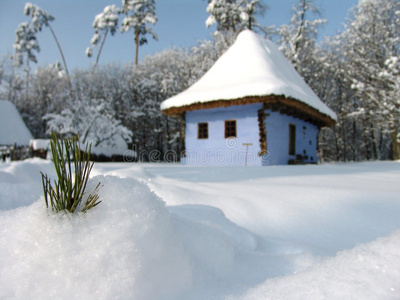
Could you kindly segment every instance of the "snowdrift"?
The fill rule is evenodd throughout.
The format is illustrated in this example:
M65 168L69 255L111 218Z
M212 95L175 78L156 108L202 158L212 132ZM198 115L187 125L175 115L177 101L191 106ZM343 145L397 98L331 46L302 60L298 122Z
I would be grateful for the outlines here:
M103 202L97 209L85 214L71 216L63 213L58 214L48 213L42 201L38 201L27 207L22 207L1 215L1 234L0 281L0 299L44 299L48 298L77 299L172 299L191 285L191 271L188 258L178 237L172 226L169 214L163 202L143 184L131 179L123 179L112 177L96 177L91 182L93 188L94 183L101 181L103 186L99 194Z
M321 263L311 267L303 272L281 278L267 280L266 282L251 290L241 297L233 297L229 299L260 299L296 299L300 300L305 299L400 299L400 251L400 231L396 231L387 237L380 238L373 242L360 245L351 250L339 252L336 257L324 260Z
M173 165L97 164L94 173L101 174L89 179L89 191L101 182L100 197L103 202L90 212L76 215L56 214L47 211L41 195L40 170L54 177L51 162L37 159L0 164L0 299L151 299L155 300L250 299L400 299L400 230L400 203L398 203L400 170L398 163L384 163L340 165L263 168L198 168ZM308 225L293 232L293 220ZM315 181L305 189L301 188L311 177ZM367 196L365 204L355 195ZM348 210L349 217L337 218Z

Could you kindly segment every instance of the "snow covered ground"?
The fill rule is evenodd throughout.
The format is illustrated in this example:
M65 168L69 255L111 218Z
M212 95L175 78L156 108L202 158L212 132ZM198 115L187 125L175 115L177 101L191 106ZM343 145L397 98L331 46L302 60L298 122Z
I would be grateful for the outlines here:
M400 162L380 162L302 166L242 167L195 167L176 165L124 163L95 164L89 189L101 181L100 196L103 202L93 210L83 215L70 216L47 212L42 197L40 170L54 176L51 162L32 158L22 162L0 163L0 299L173 299L400 299Z

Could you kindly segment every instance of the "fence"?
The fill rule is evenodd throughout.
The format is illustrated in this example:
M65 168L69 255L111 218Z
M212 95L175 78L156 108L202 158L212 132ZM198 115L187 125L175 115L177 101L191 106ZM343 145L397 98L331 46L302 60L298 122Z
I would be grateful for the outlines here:
M0 146L0 157L2 161L6 161L6 159L9 159L13 161L26 159L27 158L32 157L32 151L30 147L28 146L20 146L14 145L12 146Z

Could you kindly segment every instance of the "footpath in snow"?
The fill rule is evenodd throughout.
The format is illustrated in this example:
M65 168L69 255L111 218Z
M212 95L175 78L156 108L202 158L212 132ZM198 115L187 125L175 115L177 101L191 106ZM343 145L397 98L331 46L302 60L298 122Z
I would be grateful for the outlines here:
M101 181L100 197L103 202L89 213L72 216L48 212L42 198L40 170L54 177L51 162L37 159L0 164L0 299L160 299L400 299L400 162L383 162L306 166L248 167L196 167L155 164L96 164L89 185L92 190Z

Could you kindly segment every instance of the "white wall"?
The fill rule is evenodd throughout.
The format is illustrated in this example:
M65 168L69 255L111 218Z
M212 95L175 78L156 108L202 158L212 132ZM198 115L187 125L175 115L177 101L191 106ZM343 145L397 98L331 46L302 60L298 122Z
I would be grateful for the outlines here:
M317 143L318 127L302 120L276 112L266 111L271 114L266 118L267 134L267 149L269 154L267 159L269 164L274 165L279 164L279 165L288 163L289 159L295 159L296 155L293 156L289 155L289 124L294 124L296 127L296 153L308 157L307 162L318 162L317 153Z
M316 148L318 129L316 126L301 120L275 112L267 111L270 115L266 118L267 134L267 147L268 153L264 158L257 155L260 151L258 115L258 111L263 105L257 102L257 104L243 105L192 111L186 112L186 157L182 159L182 163L198 165L246 165L264 165L287 164L289 159L293 159L297 156L289 156L289 124L296 124L296 154L307 155L309 162L317 162L317 153ZM225 139L225 120L237 120L237 139ZM208 139L198 139L198 123L208 122L209 135ZM251 143L247 151L243 143Z
M246 148L242 143L253 143L248 147L247 160L248 165L261 165L261 161L258 153L260 150L257 110L261 108L261 104L252 104L250 105L234 106L204 110L191 111L186 113L186 163L200 165L212 164L213 165L244 165L246 158ZM237 120L237 139L225 139L225 120ZM209 139L197 139L197 124L200 122L208 122L209 132Z

